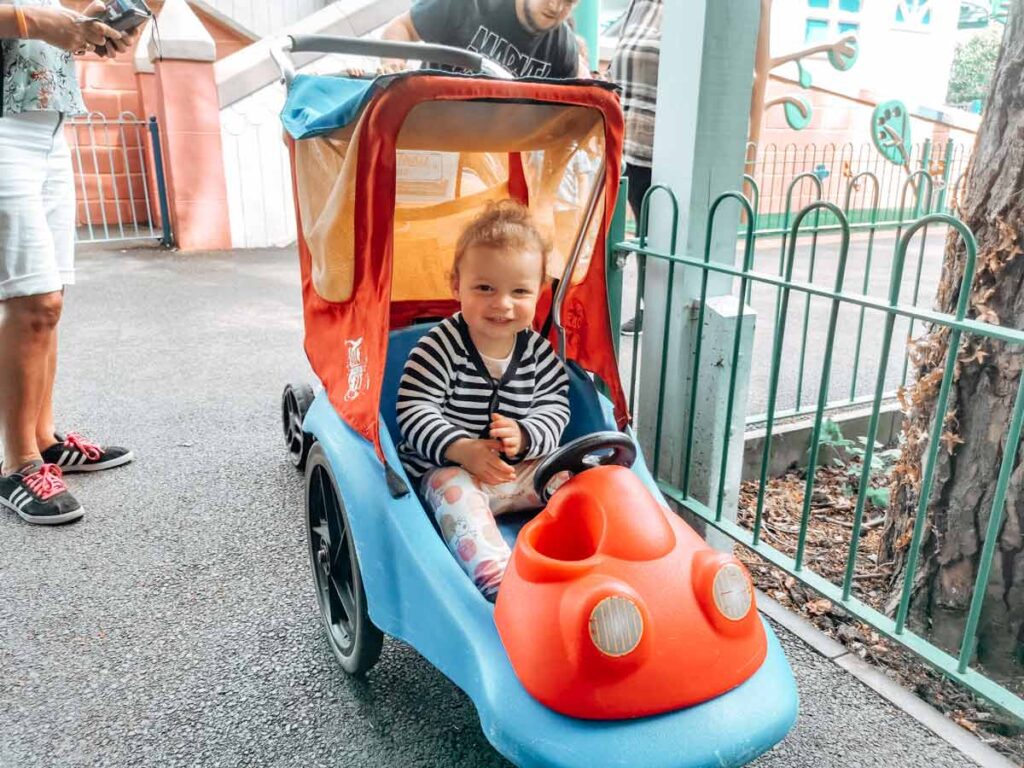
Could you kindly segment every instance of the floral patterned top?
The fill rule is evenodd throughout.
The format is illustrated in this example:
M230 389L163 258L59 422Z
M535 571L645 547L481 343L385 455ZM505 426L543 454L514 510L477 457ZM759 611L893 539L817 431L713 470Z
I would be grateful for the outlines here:
M4 39L0 41L0 66L2 73L0 80L0 115L7 116L30 111L58 111L72 116L86 112L77 79L74 62L71 53L38 40ZM59 0L0 0L0 4L17 4L21 6L61 7Z

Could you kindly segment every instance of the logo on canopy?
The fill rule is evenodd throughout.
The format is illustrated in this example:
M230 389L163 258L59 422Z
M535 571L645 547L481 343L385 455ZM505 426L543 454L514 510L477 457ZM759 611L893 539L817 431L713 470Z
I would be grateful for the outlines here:
M347 369L348 389L345 396L345 401L353 401L369 388L368 366L365 353L362 348L363 337L353 340L346 340L347 350Z

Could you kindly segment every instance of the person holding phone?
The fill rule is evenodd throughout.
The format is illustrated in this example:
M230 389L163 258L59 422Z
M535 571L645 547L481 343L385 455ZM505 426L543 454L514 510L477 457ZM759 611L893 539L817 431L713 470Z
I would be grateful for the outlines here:
M120 32L96 19L108 10L103 2L94 2L81 14L63 7L58 0L0 0L0 435L4 452L0 469L0 508L12 511L31 524L59 524L82 518L83 508L64 485L63 472L100 470L130 462L133 454L124 448L103 447L76 434L56 433L52 399L57 360L57 327L61 316L65 286L74 283L74 242L77 207L71 157L62 128L67 117L85 113L72 56L99 50L108 58L124 52L133 43L138 31Z

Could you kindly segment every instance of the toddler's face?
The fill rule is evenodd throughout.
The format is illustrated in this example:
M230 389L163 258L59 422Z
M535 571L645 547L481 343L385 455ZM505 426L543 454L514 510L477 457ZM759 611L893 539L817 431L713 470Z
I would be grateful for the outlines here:
M460 302L462 314L470 329L475 343L493 345L492 349L480 349L487 355L505 354L517 333L531 326L534 317L541 287L543 264L542 254L533 250L513 251L499 251L486 247L470 247L463 256L453 283L456 296Z

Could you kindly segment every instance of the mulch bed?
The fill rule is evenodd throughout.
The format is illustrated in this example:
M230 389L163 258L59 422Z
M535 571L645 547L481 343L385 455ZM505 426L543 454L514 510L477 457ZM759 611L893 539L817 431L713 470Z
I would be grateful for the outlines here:
M881 668L889 676L1001 753L1024 765L1024 729L1005 713L991 707L965 689L945 678L897 643L892 642L745 547L737 546L737 556L748 566L757 587L783 605L801 615L864 660ZM837 468L822 467L816 476L804 560L807 567L838 586L843 583L856 499L849 496L847 472ZM762 521L762 540L780 551L795 557L803 504L806 474L793 470L768 482ZM865 510L864 523L854 570L853 594L863 602L884 613L892 571L890 564L877 562L884 512L869 505ZM746 482L741 485L737 522L752 530L757 502L757 482ZM1011 687L1017 695L1024 695L1024 680Z

